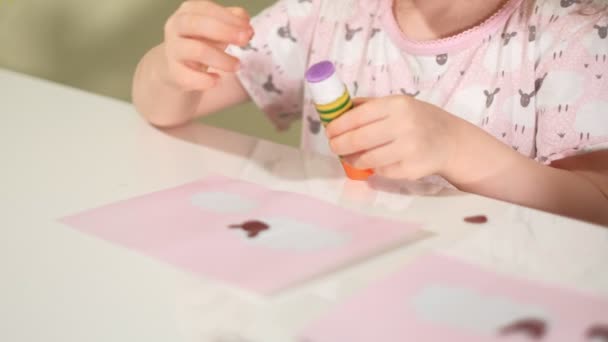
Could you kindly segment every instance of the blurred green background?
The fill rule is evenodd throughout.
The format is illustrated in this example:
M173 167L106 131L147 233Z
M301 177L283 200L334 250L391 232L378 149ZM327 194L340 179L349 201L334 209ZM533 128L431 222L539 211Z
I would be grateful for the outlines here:
M5 68L47 79L89 91L129 101L131 78L137 62L145 52L162 40L162 29L165 21L179 5L181 1L112 0L94 1L70 0L0 0L0 68ZM298 145L300 126L295 124L288 132L278 133L254 105L246 104L211 116L202 120L207 123L286 144ZM253 15L274 2L274 0L219 0L222 5L246 7Z

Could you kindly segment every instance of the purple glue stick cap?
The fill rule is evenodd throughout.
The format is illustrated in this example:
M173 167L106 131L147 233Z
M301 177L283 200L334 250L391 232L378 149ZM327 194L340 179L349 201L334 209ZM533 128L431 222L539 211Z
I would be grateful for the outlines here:
M322 105L328 104L342 97L346 90L345 86L341 80L333 63L329 61L322 61L311 66L307 71L305 76L312 100L315 104Z
M316 83L321 82L325 80L334 75L336 71L335 67L333 63L329 61L322 61L311 66L306 73L305 77L308 82L312 83Z

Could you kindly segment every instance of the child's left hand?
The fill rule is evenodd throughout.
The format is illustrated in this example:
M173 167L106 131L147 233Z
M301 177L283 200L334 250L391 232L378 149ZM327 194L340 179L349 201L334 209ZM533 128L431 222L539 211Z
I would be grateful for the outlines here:
M355 99L356 107L329 124L326 129L332 151L343 158L346 162L357 168L364 169L374 169L377 174L391 178L416 179L433 174L442 174L447 172L455 155L458 144L456 132L464 121L438 107L407 96L398 95L374 99Z

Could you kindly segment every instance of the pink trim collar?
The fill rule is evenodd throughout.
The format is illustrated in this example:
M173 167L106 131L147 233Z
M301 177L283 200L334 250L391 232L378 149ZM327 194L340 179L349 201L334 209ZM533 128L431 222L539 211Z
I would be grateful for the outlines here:
M382 0L382 8L381 12L384 17L382 21L388 34L395 44L403 51L416 55L436 55L464 49L493 33L512 15L524 0L508 0L497 12L480 24L456 35L440 39L427 41L415 41L408 38L404 35L399 26L393 13L392 6L394 0Z

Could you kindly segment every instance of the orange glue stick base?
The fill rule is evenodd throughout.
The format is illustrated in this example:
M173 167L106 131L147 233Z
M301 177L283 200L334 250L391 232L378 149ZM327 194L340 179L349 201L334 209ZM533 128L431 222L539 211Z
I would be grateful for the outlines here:
M341 160L341 163L347 177L353 180L360 180L358 181L366 180L375 173L370 169L365 170L357 169L351 166L345 162Z

